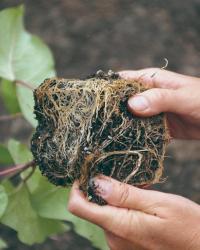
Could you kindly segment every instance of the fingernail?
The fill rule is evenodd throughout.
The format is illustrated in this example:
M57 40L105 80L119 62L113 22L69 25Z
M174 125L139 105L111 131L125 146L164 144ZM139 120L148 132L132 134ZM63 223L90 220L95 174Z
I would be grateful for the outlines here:
M102 197L103 198L107 198L112 192L113 185L112 185L111 181L108 180L95 178L94 180L95 186L95 194L96 194Z
M143 96L138 96L140 95L133 97L132 97L128 100L128 104L130 107L132 109L136 111L142 111L146 110L149 106L148 100Z

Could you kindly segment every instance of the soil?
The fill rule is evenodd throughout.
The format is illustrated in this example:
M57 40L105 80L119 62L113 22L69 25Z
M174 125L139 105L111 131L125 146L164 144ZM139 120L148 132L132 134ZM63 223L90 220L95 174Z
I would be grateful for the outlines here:
M102 174L116 179L122 182L137 186L142 186L160 182L162 174L164 157L166 145L169 141L168 130L166 124L166 118L164 114L146 118L137 117L128 110L127 103L128 98L132 95L138 94L148 89L139 82L131 80L124 80L111 70L107 72L100 71L84 80L77 79L75 80L57 78L45 79L43 83L34 90L34 98L35 102L34 111L38 124L31 141L31 149L35 161L39 167L43 175L47 177L49 181L56 185L64 186L68 186L78 179L82 191L94 202L102 205L106 202L97 195L90 184L92 179L97 175Z
M145 67L163 67L165 56L169 61L168 69L187 74L199 76L200 60L200 45L199 41L200 33L200 0L170 0L166 1L158 0L151 1L147 0L103 0L99 1L79 0L56 0L52 1L38 0L21 1L17 0L0 0L0 9L24 2L26 7L26 16L25 20L27 29L43 38L50 46L55 56L58 75L67 78L75 77L80 78L93 72L100 68L104 70L111 68L116 71L120 69L137 69ZM200 203L200 167L200 143L191 141L176 141L169 146L165 164L165 176L169 176L165 182L154 187L160 190L182 195ZM7 249L62 249L69 250L88 249L94 249L89 242L72 232L47 241L43 244L30 247L21 244L12 230L1 227L0 232L12 245ZM0 141L5 142L10 136L21 139L26 142L30 137L31 131L29 125L22 119L18 119L14 122L1 122ZM1 101L0 106L0 114L6 114Z

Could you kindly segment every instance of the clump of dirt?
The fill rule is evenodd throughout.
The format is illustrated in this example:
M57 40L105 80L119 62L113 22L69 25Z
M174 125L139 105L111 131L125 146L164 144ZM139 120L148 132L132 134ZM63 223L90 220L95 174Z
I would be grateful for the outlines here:
M47 176L48 180L57 185L66 186L71 185L75 180L79 180L81 190L86 194L90 200L101 204L105 204L104 200L95 194L93 182L91 181L96 175L103 174L116 179L122 182L137 186L147 185L159 182L162 174L165 148L169 138L166 123L165 115L163 114L148 118L143 118L137 117L128 111L127 105L127 101L130 96L143 92L147 89L142 83L131 80L120 79L119 75L111 71L106 74L102 71L98 71L97 73L84 80L72 79L59 79L57 78L47 79L34 91L35 105L34 111L38 122L38 125L32 139L31 146L32 153L43 175Z

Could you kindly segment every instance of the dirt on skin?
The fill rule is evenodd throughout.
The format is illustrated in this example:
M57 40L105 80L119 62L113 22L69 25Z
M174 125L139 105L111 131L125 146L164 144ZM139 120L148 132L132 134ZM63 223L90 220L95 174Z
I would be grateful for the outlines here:
M0 0L0 9L24 3L26 8L25 24L28 30L39 36L49 44L55 56L58 75L66 78L83 77L100 68L104 70L110 68L115 70L122 69L138 69L146 67L163 67L163 58L167 58L169 62L168 69L185 74L199 76L200 60L200 45L199 41L200 33L200 0L170 0L166 1L160 0L103 0L99 1L77 0L70 1L62 0L48 1L42 0L38 1L34 0ZM179 194L189 198L196 202L200 203L200 143L193 141L176 141L169 146L165 162L164 176L168 177L166 182L155 186L162 191ZM84 239L73 232L48 240L44 243L33 246L27 246L19 242L14 231L5 227L0 227L0 235L9 242L8 250L65 250L81 250L95 250L90 242ZM10 136L28 143L31 136L32 130L27 122L21 118L13 121L1 122L0 141L5 143ZM0 113L6 115L6 111L0 99Z

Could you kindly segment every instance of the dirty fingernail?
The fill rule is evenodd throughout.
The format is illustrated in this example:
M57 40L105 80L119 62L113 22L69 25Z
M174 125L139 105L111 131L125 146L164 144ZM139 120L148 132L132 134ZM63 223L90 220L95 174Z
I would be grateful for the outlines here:
M112 192L112 185L111 181L102 179L95 178L94 180L95 186L95 193L103 198L107 198Z
M132 97L128 100L128 104L130 108L136 111L142 111L146 110L149 106L148 100L143 96L134 96L136 97Z

